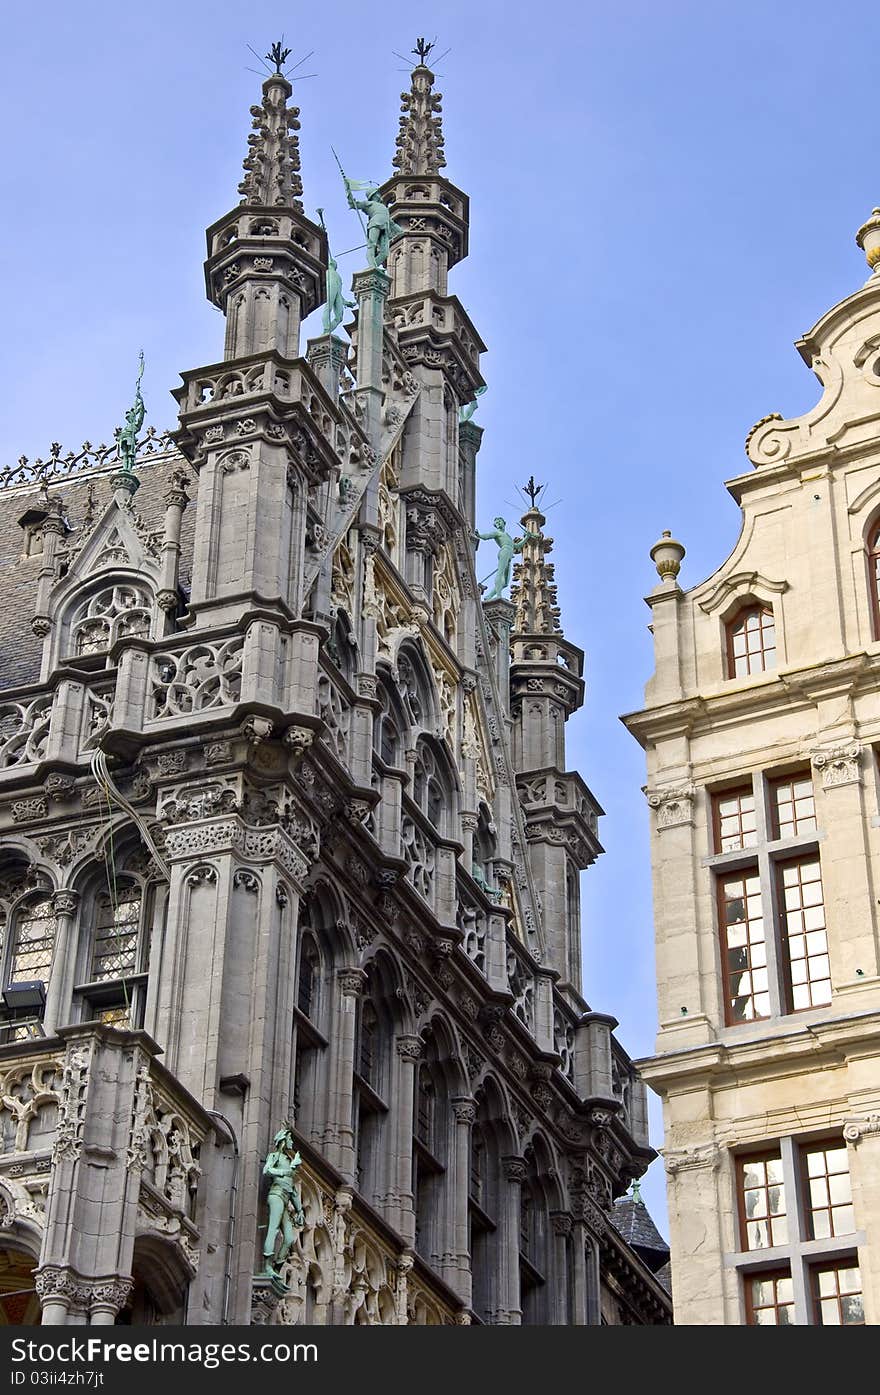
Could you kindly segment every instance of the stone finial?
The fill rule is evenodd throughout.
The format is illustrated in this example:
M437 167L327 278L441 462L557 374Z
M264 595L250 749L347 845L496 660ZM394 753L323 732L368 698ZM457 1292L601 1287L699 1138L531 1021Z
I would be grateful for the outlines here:
M293 90L290 81L279 71L275 71L262 84L262 103L250 108L254 127L248 138L248 153L243 163L245 174L239 186L242 203L264 207L292 207L302 213L302 187L298 138L296 132L300 130L299 108L286 106Z
M401 174L409 176L436 175L446 165L442 124L442 94L433 91L434 73L425 65L424 58L431 47L420 40L414 52L420 60L411 73L411 91L401 94L401 108L400 127L396 142L397 150L392 164Z
M874 208L869 218L859 229L856 234L857 245L863 250L869 267L874 272L880 264L880 208Z
M677 579L686 550L682 544L673 539L670 531L664 530L659 541L652 547L650 554L662 583L671 581L677 586Z

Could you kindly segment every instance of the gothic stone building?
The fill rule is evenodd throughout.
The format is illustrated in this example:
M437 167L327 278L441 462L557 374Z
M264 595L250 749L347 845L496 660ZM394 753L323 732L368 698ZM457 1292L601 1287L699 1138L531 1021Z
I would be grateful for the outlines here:
M661 580L650 596L656 661L644 711L624 719L647 751L653 851L660 1028L655 1055L643 1071L664 1099L675 1319L689 1324L880 1324L880 777L880 210L857 235L874 271L867 283L826 313L796 346L824 389L817 406L799 418L764 417L745 442L751 469L727 485L742 510L742 531L732 553L713 575L686 592L676 582L684 549L666 533L652 552Z
M174 436L147 434L133 472L106 447L19 464L3 476L0 601L0 905L3 957L0 1062L0 1277L6 1321L87 1322L458 1324L668 1324L670 1299L654 1275L665 1257L630 1246L614 1222L615 1202L650 1163L644 1090L605 1013L590 1011L580 993L579 873L598 856L598 805L579 775L565 770L565 722L583 701L582 653L562 634L540 511L529 509L513 599L482 603L475 576L475 467L482 429L458 415L481 385L481 338L446 281L468 247L468 198L445 178L439 99L421 62L413 73L385 198L402 230L387 264L355 275L350 343L331 333L300 344L300 321L324 301L328 251L324 230L304 214L292 86L279 72L262 84L237 204L208 230L207 293L227 321L221 361L184 373ZM263 1162L283 1120L295 1120L305 1220L280 1277L262 1274L267 1215Z

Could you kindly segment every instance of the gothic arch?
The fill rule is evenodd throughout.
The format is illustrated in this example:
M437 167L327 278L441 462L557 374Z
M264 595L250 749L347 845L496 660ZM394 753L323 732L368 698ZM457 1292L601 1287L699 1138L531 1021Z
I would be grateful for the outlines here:
M411 732L424 731L431 732L438 729L440 711L436 685L421 644L405 634L396 651L394 668L397 688L407 721Z

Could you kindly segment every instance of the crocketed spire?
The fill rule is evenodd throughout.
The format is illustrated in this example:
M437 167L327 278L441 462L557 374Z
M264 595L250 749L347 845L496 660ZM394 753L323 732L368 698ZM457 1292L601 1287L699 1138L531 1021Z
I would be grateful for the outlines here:
M531 499L531 506L521 519L524 535L519 559L514 565L511 599L517 609L512 629L514 634L547 635L562 634L553 564L546 561L546 556L553 548L553 539L544 535L542 531L546 518L536 506L536 500L542 488L531 477L524 489Z
M421 59L411 73L411 91L401 94L402 113L397 141L397 152L391 164L404 176L435 175L446 165L442 127L442 94L433 91L434 74L426 65L424 61L433 45L420 38L413 52Z
M248 137L249 151L243 163L245 174L239 186L243 204L264 207L291 207L302 213L299 142L296 133L300 130L299 108L286 106L293 90L287 78L279 71L270 75L264 82L262 103L249 108L253 119L253 131Z

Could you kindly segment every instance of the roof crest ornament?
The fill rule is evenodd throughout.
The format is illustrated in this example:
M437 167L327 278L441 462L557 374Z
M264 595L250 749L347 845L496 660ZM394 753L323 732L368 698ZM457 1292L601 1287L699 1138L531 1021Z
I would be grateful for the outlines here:
M426 60L436 43L420 37L412 51L418 62L411 72L411 91L401 94L401 108L400 127L396 143L397 149L392 164L402 174L408 176L437 175L446 164L442 126L442 94L433 91L434 73L427 67Z

